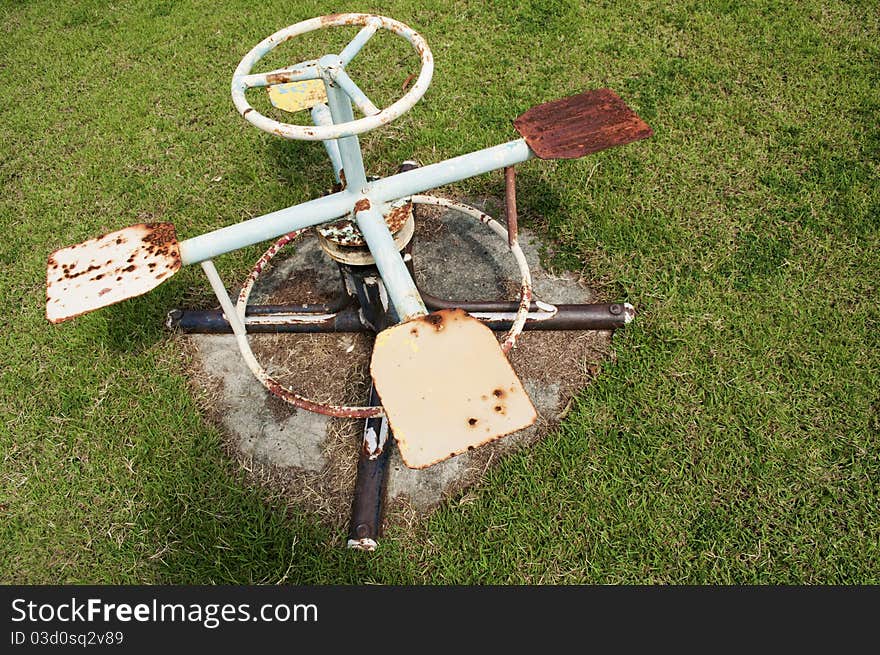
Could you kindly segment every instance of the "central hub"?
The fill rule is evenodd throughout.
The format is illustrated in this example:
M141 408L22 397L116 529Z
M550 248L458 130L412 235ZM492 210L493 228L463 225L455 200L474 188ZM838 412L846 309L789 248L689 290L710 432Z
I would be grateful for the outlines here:
M366 243L360 230L357 226L354 215L355 209L348 216L336 222L320 226L316 229L320 236L340 246L350 247L355 246L365 247ZM393 206L384 218L389 230L395 237L413 218L412 203L404 203L397 206Z
M353 210L348 216L331 224L326 224L315 228L322 248L333 260L355 265L366 265L374 263L368 247L355 221ZM384 217L398 250L403 250L411 239L414 231L413 203L404 203L393 207Z
M343 66L342 62L340 58L337 54L327 54L318 59L318 64L321 69L342 68Z

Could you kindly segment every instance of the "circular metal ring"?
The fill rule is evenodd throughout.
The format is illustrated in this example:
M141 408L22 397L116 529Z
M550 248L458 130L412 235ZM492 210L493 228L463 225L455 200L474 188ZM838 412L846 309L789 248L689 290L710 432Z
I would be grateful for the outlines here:
M274 395L300 408L324 415L347 418L368 418L384 415L384 409L380 406L363 407L359 406L340 406L317 402L309 399L271 377L257 361L246 337L237 339L242 356L255 377ZM242 324L245 325L245 317L248 299L255 282L271 259L285 246L302 234L305 230L299 230L281 237L266 251L253 268L240 293L236 305L236 311Z
M245 337L236 341L247 364L255 376L272 394L302 409L329 416L349 418L367 418L384 415L384 409L380 406L337 406L311 400L273 379L257 361ZM522 277L519 304L512 326L502 339L501 348L506 355L514 346L527 318L532 298L531 276L527 261L517 241L508 246L516 261ZM307 230L299 230L281 237L266 251L253 268L240 293L236 305L236 312L244 326L247 303L256 280L271 260L281 249ZM485 224L500 237L507 241L508 235L507 229L486 213L473 207L439 197L424 195L415 195L405 200L412 203L438 206L459 211ZM547 311L555 314L556 307L547 304Z
M390 122L409 110L425 93L432 78L434 65L432 54L425 39L413 29L398 21L378 15L355 13L347 13L319 17L300 22L283 29L266 38L246 54L234 72L231 87L232 98L238 112L250 123L263 130L288 139L314 141L335 139L360 134ZM296 36L327 27L376 25L408 40L419 55L422 65L419 76L409 91L393 104L373 115L344 123L322 126L303 126L279 122L257 112L244 97L246 89L267 84L251 84L248 79L252 67L269 52L282 43Z

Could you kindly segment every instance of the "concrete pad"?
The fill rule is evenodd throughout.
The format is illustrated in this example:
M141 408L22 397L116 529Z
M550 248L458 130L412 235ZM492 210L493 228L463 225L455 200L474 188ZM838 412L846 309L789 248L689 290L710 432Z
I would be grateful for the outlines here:
M261 483L268 483L285 494L292 504L312 511L334 527L344 528L348 521L363 421L331 418L296 409L270 395L252 376L242 361L231 335L190 335L183 337L192 348L194 385L209 392L210 412L227 436L229 449ZM508 453L535 443L557 423L571 397L584 388L596 373L600 362L611 356L610 332L525 332L509 357L538 413L538 421L529 428L420 471L406 468L395 449L390 462L386 524L407 524L437 507L442 501L479 482L486 471ZM413 250L417 283L427 292L444 298L476 300L515 299L518 288L518 270L505 242L468 216L442 208L420 207ZM362 405L367 395L372 336L357 334L305 335L252 335L251 344L259 360L278 380L320 401ZM321 302L336 297L340 285L336 265L323 254L315 238L309 235L280 253L259 279L250 298L253 303ZM541 242L527 230L520 230L520 244L530 264L536 298L553 303L595 302L594 295L575 274L552 275L540 266ZM498 200L481 198L463 201L495 214L503 221Z

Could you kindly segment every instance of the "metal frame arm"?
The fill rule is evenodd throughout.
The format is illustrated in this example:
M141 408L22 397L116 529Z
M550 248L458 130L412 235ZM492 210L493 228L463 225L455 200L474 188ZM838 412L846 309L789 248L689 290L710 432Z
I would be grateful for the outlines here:
M534 156L523 138L367 183L363 189L348 188L340 192L319 198L213 231L179 243L182 265L194 264L240 248L278 237L293 231L315 226L349 214L359 200L368 199L371 206L376 206L454 182L526 161Z
M388 202L433 189L437 187L524 162L535 156L523 138L480 150L437 163L424 166L372 182L368 187L368 195L378 200Z
M366 208L357 211L356 218L358 225L370 249L388 294L400 319L405 321L428 313L412 278L403 260L381 213L368 207L370 203L366 203Z

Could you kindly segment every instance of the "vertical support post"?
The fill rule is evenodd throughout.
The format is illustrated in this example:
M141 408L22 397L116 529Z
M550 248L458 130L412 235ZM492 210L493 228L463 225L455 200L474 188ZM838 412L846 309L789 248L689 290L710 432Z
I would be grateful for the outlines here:
M338 149L341 157L344 174L344 184L346 188L353 189L357 191L366 187L367 182L358 136L349 136L337 139ZM337 124L352 121L354 117L351 102L348 96L331 77L329 73L324 71L322 76L326 87L329 107L333 122Z
M366 419L362 446L359 451L356 482L352 502L352 508L347 548L370 551L377 549L382 519L389 458L391 447L390 427L385 416ZM369 405L379 405L381 402L372 384L370 384ZM375 443L381 443L380 451L370 453L370 446ZM386 441L381 442L383 436Z
M336 140L324 140L323 142L332 166L336 182L341 182L341 173L343 166L338 145ZM328 105L321 103L311 108L311 115L313 123L317 126L323 126L332 124L333 120Z
M505 209L508 237L508 245L512 248L517 241L518 237L518 219L516 201L515 178L515 169L513 165L505 167L505 192L506 198Z

